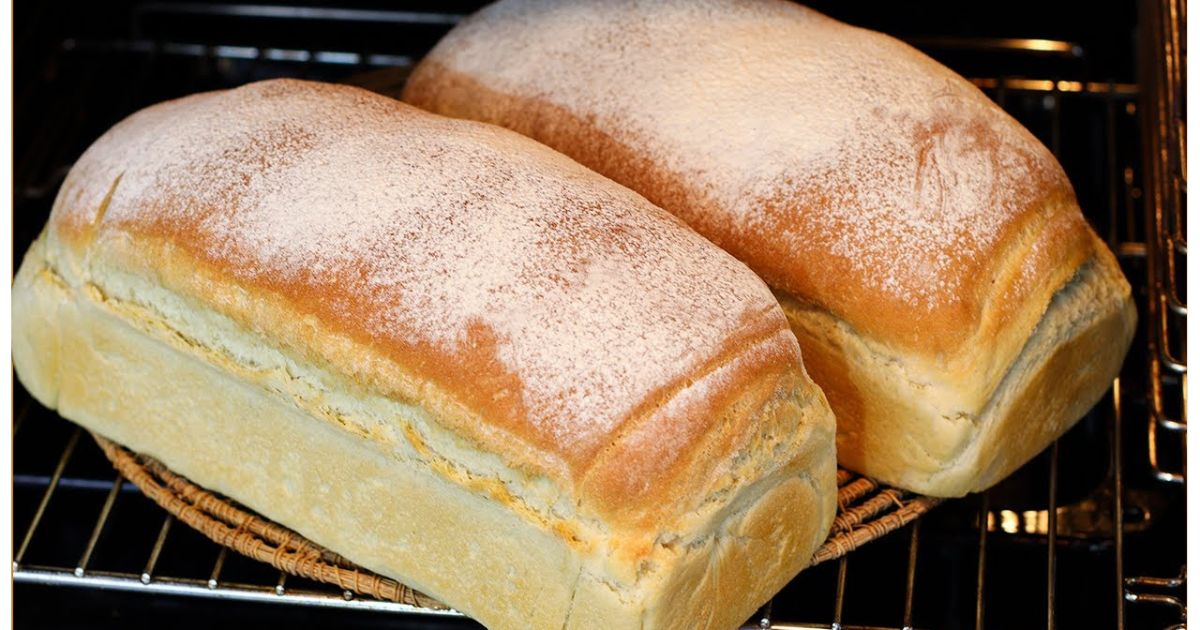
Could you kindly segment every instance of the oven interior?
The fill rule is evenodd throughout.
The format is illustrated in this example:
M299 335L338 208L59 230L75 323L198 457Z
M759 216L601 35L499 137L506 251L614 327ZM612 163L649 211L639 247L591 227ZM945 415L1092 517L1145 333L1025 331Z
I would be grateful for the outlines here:
M747 624L764 628L1172 628L1186 623L1185 525L1186 241L1184 154L1183 3L1164 0L1151 2L992 3L975 7L946 2L851 6L819 1L814 7L837 18L898 36L968 77L1050 147L1066 168L1086 215L1117 255L1135 291L1140 320L1132 351L1110 394L1071 432L1012 477L986 493L945 503L915 523L845 557L804 571ZM382 91L401 86L407 69L478 2L328 3L17 2L14 11L14 265L41 229L68 168L86 147L116 121L148 104L194 92L282 76L346 82ZM338 589L295 578L227 552L165 514L114 472L88 435L32 400L14 379L14 606L17 627L135 626L210 627L215 623L282 623L297 627L341 625L400 628L475 627L469 620L351 596Z

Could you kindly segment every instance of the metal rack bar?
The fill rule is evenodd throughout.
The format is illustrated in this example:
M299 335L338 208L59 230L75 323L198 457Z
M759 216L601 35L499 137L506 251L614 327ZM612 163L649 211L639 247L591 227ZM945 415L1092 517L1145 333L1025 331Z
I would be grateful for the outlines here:
M14 581L20 583L96 588L157 594L209 598L216 597L226 600L257 602L393 612L434 617L462 617L461 612L422 608L399 603L370 599L351 599L311 590L291 590L284 596L277 595L273 589L250 584L235 583L223 584L220 588L210 587L202 580L163 577L144 583L136 575L96 571L82 577L50 567L29 566L14 574Z
M1167 431L1186 432L1188 427L1187 422L1183 422L1179 420L1173 420L1164 416L1156 414L1153 414L1159 428L1163 428ZM1187 384L1183 384L1183 389L1187 389Z
M13 563L14 573L20 565L31 542L35 532L58 485L64 470L74 451L83 429L76 427L70 436L32 519L20 546L14 557Z
M400 24L423 24L452 26L466 17L462 14L431 12L325 7L285 6L253 4L222 4L150 2L135 8L135 13L139 16L150 13L162 13L227 16L234 17L335 22L362 22Z
M1114 525L1117 623L1118 630L1123 630L1125 626L1124 591L1124 501L1122 431L1122 414L1121 381L1119 377L1114 380L1112 387L1113 416L1110 429L1112 478L1114 499L1112 516Z
M1134 172L1132 167L1126 166L1123 171L1124 199L1125 204L1124 213L1126 220L1126 234L1137 234L1136 222L1137 224L1135 209L1137 205L1135 199L1135 189L1141 195L1141 191L1135 188ZM1147 247L1145 242L1136 243L1136 256L1144 259L1147 255ZM1133 251L1126 249L1121 250L1127 255L1135 255Z
M316 64L336 66L405 67L415 65L416 60L410 56L339 51L292 49L266 47L213 45L196 43L140 39L99 41L83 40L69 40L63 43L69 51L94 52L129 52L145 54L160 53L166 55L209 59L213 60L268 61L309 66Z
M1182 484L1185 480L1184 475L1180 472L1167 471L1159 462L1158 429L1163 426L1165 420L1152 409L1148 417L1148 458L1152 473L1156 479L1167 483ZM1185 430L1187 425L1176 425Z
M913 603L915 587L915 580L918 554L919 536L921 521L916 519L911 526L905 592L905 598L902 625L903 630L913 630Z
M1185 564L1180 570L1178 577L1152 577L1148 576L1134 577L1127 577L1124 583L1126 590L1124 597L1125 601L1145 602L1151 604L1168 605L1176 608L1182 620L1187 620L1188 607L1179 596L1162 593L1136 593L1128 587L1147 587L1163 589L1182 590L1187 585L1187 567ZM1173 628L1182 628L1183 623Z
M157 537L149 557L140 577L140 581L144 584L149 584L153 578L153 574L159 557L175 518L169 514L164 517L163 524Z
M210 45L201 43L139 39L101 41L83 40L68 40L63 44L68 50L91 52L131 52L147 54L158 53L177 56L245 60L257 59L288 63L378 67L411 67L418 61L412 56L346 51L312 50L271 47ZM1081 93L1103 95L1136 95L1140 89L1137 84L1108 82L1087 82L1018 78L969 77L968 81L983 89L1044 92Z
M978 555L977 566L975 621L975 630L984 630L984 601L988 528L987 523L988 519L990 491L984 491L981 495L979 513Z
M1106 241L1112 251L1117 251L1119 246L1118 229L1118 181L1117 176L1118 170L1116 128L1117 123L1116 104L1113 99L1107 99L1105 105L1105 130L1107 197L1109 228Z
M102 534L122 485L123 479L118 473L114 480L89 538L87 545L74 570L74 574L78 577L83 577L98 542Z
M1062 82L1055 81L1049 92L1052 100L1051 137L1051 143L1050 147L1056 158L1060 158L1061 150L1061 117L1062 97L1059 85Z
M1047 630L1053 630L1056 626L1056 598L1057 502L1059 443L1056 439L1051 447L1048 495L1047 554L1046 585L1046 599L1047 609L1046 624Z
M1164 296L1168 310L1175 315L1187 317L1187 307L1185 301L1181 296L1177 279L1179 275L1176 268L1176 256L1181 255L1186 256L1187 252L1186 243L1179 240L1175 235L1165 237L1166 245L1166 252L1165 259L1168 268L1166 273L1167 289Z
M759 617L758 627L763 630L770 630L774 628L772 621L773 598L767 602L764 606Z
M33 403L32 398L29 398L21 405L14 416L12 435L14 439L25 420L28 415Z
M843 556L838 561L838 568L834 603L833 620L831 624L832 630L842 630L842 624L848 564L848 556Z
M227 555L228 548L223 546L220 549L209 577L207 581L207 587L213 591L218 588L220 575Z
M1057 502L1059 447L1059 441L1055 440L1050 449L1050 466L1048 483L1046 585L1046 630L1053 630L1056 626L1057 524ZM1060 158L1061 148L1061 98L1056 83L1055 88L1052 92L1051 149L1056 158Z
M1178 609L1182 614L1187 610L1180 598L1173 596L1159 594L1145 593L1140 594L1129 592L1125 597L1131 602L1141 602L1170 605Z
M287 574L281 571L279 574L279 577L275 586L274 590L277 595L282 596L286 594L285 583L286 585Z
M904 40L911 45L924 48L983 51L1001 51L1027 54L1031 53L1072 58L1081 58L1085 56L1083 47L1077 43L1068 41L1030 38L991 38L944 36L934 37L909 37Z
M1180 577L1170 578L1146 577L1147 576L1130 578L1126 583L1132 586L1148 586L1164 588L1176 588L1181 587L1186 583L1186 579L1181 575Z
M1159 280L1155 288L1157 294L1156 299L1159 303L1158 313L1160 318L1158 323L1157 332L1159 337L1158 348L1159 361L1169 370L1177 374L1183 374L1187 372L1186 359L1175 355L1171 348L1171 311L1167 289L1163 284L1169 281L1164 278ZM1164 264L1170 272L1172 265L1170 255L1164 257Z
M1149 587L1163 590L1182 591L1186 586L1186 565L1183 565L1177 577L1167 578L1145 576L1126 578L1124 582L1125 589L1124 600L1135 603L1147 603L1157 605L1165 605L1175 608L1182 622L1170 628L1185 628L1187 607L1181 596L1161 593L1134 592L1130 587Z
M827 624L816 624L784 622L773 623L769 630L839 630L839 629ZM883 627L879 626L850 625L848 626L841 626L840 630L900 630L899 628L892 626ZM758 630L758 626L752 625L742 626L741 630Z
M88 490L104 490L109 488L111 482L107 480L75 477L62 477L57 484L61 488ZM13 487L40 487L44 488L51 482L51 476L43 475L15 474L13 478ZM140 493L137 487L125 480L121 486L121 492L128 493Z
M971 77L966 79L981 89L1007 89L1015 91L1036 92L1048 92L1081 93L1112 96L1113 95L1136 95L1139 91L1139 87L1135 84L1108 82L1080 82L1074 81L1016 78L983 78Z

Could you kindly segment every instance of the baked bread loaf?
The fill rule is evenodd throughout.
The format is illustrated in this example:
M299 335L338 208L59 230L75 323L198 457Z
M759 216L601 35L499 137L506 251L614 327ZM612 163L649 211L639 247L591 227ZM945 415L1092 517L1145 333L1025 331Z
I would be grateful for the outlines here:
M1045 147L967 81L915 50L885 35L844 25L803 7L778 0L555 1L503 0L462 22L417 66L402 95L410 103L442 114L497 123L537 139L645 195L748 264L773 287L799 339L810 374L824 390L838 419L838 458L844 466L894 485L931 495L954 496L989 487L1043 449L1093 406L1117 374L1134 330L1135 314L1129 287L1113 257L1083 219L1064 171Z
M833 419L823 395L805 374L796 341L769 290L749 269L640 196L515 133L479 123L446 119L356 88L279 79L175 100L136 113L110 130L82 155L63 185L46 229L24 258L13 289L14 360L19 378L38 400L65 416L242 503L377 572L400 579L495 628L728 628L748 616L807 563L832 524L836 493Z

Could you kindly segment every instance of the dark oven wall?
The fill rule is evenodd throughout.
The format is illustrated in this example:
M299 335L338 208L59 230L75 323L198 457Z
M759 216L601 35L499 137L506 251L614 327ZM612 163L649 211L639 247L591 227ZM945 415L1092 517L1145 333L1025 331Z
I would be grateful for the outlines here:
M1173 577L1181 572L1185 515L1181 484L1172 481L1182 468L1182 441L1168 419L1182 417L1179 373L1157 351L1183 342L1176 336L1152 346L1159 329L1143 324L1120 380L1120 388L1056 445L991 492L945 503L914 526L804 573L774 600L775 619L844 627L1017 628L1048 626L1072 628L1163 627L1180 621L1178 606L1147 596L1182 596L1170 583L1122 582L1128 576ZM112 124L143 106L185 94L282 76L354 83L372 89L392 89L440 36L481 2L362 2L330 3L18 2L14 8L14 254L16 262L44 224L61 181L77 156ZM1158 295L1146 281L1154 228L1146 213L1145 123L1144 14L1133 2L903 2L842 3L823 0L810 5L840 20L897 35L971 79L1046 143L1064 164L1089 220L1117 253L1137 295L1141 322L1150 322ZM138 574L164 524L162 512L127 486L115 485L109 465L87 439L73 447L71 426L31 400L17 384L15 400L15 549L35 522L38 535L29 534L28 560L69 569L87 543L108 494L121 496L99 540L93 564ZM50 587L18 576L15 602L18 627L206 627L221 624L283 623L292 626L471 627L466 620L416 618L349 608L315 608L97 589L86 579ZM163 545L161 571L199 580L221 571L222 578L272 589L279 574L228 554L177 523ZM62 489L49 501L56 462L61 462ZM1126 526L1117 534L1116 514Z

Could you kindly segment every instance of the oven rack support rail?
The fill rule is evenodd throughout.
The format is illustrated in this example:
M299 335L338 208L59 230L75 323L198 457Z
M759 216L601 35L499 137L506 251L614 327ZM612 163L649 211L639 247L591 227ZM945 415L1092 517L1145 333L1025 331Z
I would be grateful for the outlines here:
M1143 147L1148 307L1149 414L1147 420L1147 458L1153 474L1161 483L1183 485L1187 478L1187 348L1186 329L1188 312L1185 286L1188 250L1186 224L1186 2L1182 0L1150 0L1139 4L1141 75L1144 88L1141 98ZM1177 574L1169 576L1122 576L1120 603L1173 608L1179 620L1170 630L1186 628L1187 608L1184 597L1187 577L1187 564L1181 564ZM1174 467L1163 463L1167 458L1175 462Z

